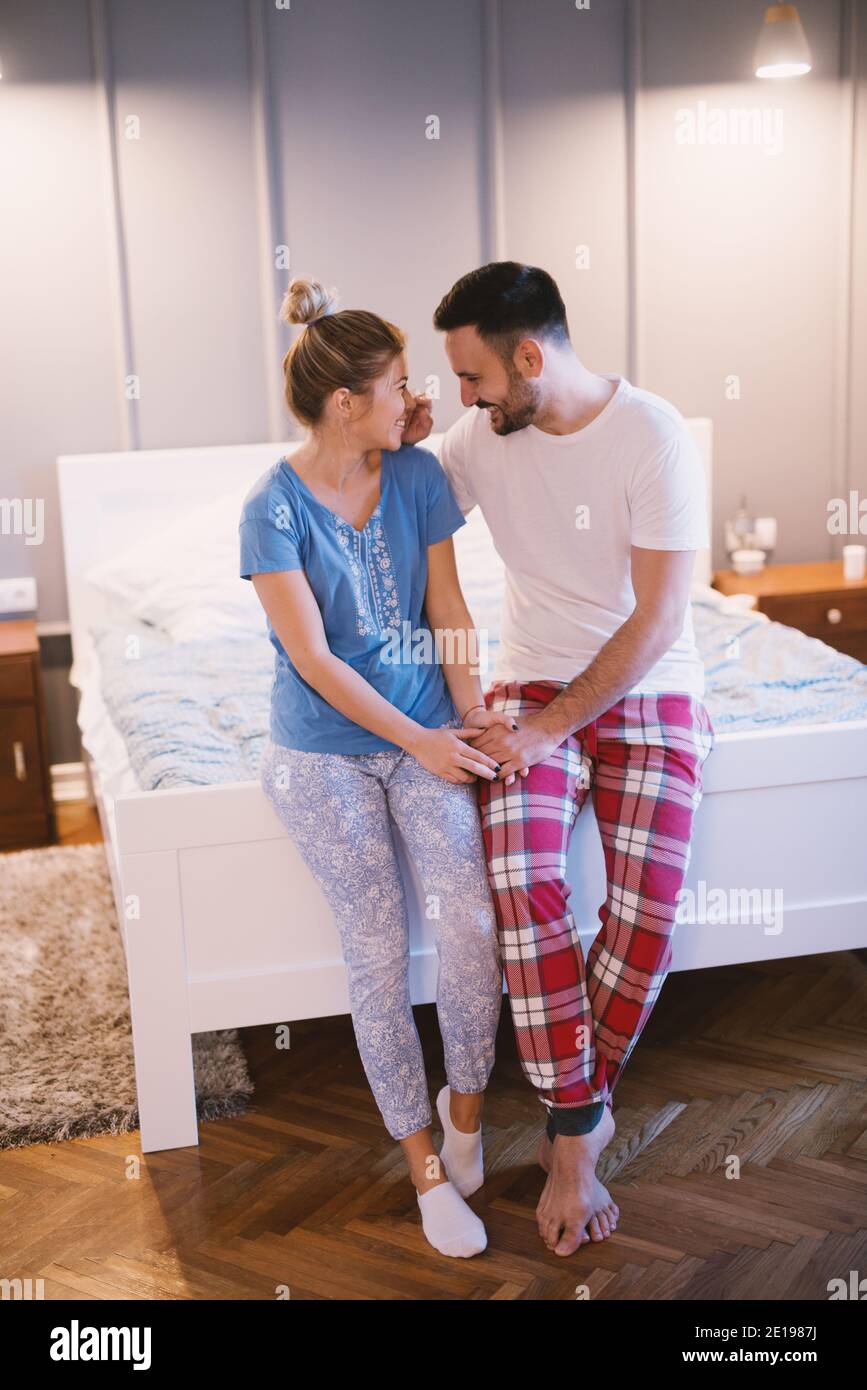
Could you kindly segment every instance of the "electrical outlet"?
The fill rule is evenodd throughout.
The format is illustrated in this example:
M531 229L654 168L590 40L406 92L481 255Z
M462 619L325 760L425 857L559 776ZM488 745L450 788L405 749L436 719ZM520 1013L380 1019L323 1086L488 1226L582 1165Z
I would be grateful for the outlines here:
M35 612L37 607L37 585L34 577L23 577L19 578L0 579L0 613L25 612Z

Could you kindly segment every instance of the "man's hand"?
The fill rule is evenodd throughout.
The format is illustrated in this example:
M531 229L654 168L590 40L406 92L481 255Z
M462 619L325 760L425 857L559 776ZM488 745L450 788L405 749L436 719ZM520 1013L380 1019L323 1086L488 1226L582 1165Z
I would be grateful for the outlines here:
M517 730L518 726L513 716L504 712L489 710L482 706L472 710L463 720L464 730L477 729L481 732L489 728L498 726L510 730ZM505 785L512 785L517 775L513 772L503 778ZM529 768L525 766L520 769L520 775L527 775Z
M407 408L407 422L402 433L402 445L408 445L417 444L428 437L432 430L433 424L430 396L420 395L415 397L407 390L406 394L412 399L412 406Z
M516 774L525 776L531 766L545 761L562 741L550 733L540 721L538 716L528 716L520 721L518 728L514 731L495 724L475 736L466 732L462 735L476 748L492 757L502 765L496 780L504 780Z

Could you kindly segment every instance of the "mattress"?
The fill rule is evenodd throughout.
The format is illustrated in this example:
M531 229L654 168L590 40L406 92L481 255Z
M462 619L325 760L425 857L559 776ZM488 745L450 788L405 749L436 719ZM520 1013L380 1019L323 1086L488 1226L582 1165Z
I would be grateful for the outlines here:
M79 717L83 742L96 763L106 793L256 780L269 728L270 694L275 655L265 633L244 633L205 640L174 642L157 627L128 619L91 628L95 661L82 687ZM706 668L706 702L717 733L867 719L867 667L800 632L738 608L710 589L693 596L694 633ZM466 594L478 626L488 628L488 671L494 668L497 643L493 593Z

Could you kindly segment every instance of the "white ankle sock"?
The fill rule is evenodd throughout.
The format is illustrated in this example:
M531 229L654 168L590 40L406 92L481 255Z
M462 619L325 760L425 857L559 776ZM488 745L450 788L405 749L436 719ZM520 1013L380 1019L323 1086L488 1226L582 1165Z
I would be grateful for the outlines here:
M444 1255L460 1257L469 1257L481 1252L487 1247L487 1237L484 1225L464 1201L451 1182L447 1181L437 1185L417 1197L424 1233L430 1244Z
M450 1089L446 1084L437 1095L436 1106L444 1130L444 1139L440 1154L448 1178L463 1197L469 1196L484 1184L484 1172L481 1125L474 1133L465 1133L458 1130L451 1121L449 1109Z

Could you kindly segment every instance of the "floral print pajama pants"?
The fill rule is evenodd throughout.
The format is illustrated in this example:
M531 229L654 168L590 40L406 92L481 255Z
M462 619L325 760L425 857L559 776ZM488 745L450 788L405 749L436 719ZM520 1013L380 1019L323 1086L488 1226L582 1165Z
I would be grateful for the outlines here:
M351 1013L360 1056L375 1099L391 1137L399 1140L427 1127L432 1117L422 1051L410 1004L408 914L389 818L396 824L415 867L435 930L439 967L436 1003L449 1087L463 1093L483 1091L492 1071L503 984L496 920L487 874L475 784L453 784L425 769L411 754L399 749L360 754L319 753L286 748L267 741L260 772L261 786L320 886L332 910L347 967Z

